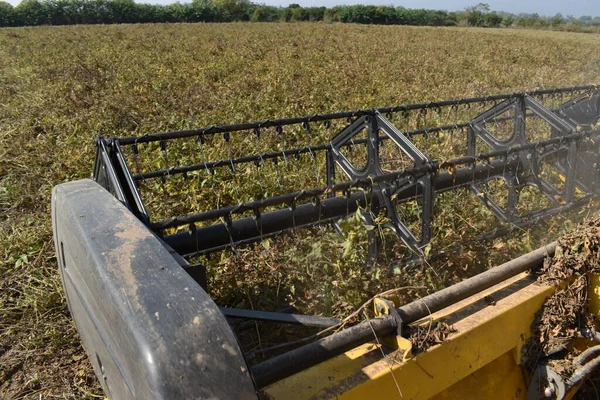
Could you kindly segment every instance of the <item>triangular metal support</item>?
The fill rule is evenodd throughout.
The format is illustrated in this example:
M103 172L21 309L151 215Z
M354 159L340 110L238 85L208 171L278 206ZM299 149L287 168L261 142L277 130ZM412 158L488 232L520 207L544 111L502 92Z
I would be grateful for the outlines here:
M345 173L350 180L379 176L384 174L380 163L379 152L379 145L382 140L391 140L412 162L414 167L427 165L430 161L419 149L388 120L376 110L373 114L360 117L348 126L332 139L330 143L331 150L328 160L328 183L332 183L336 165ZM424 172L417 175L401 179L394 182L383 182L373 185L373 194L377 200L378 209L370 211L376 215L383 208L389 221L382 226L391 229L418 257L423 255L423 247L430 242L433 218L434 189L433 184L433 172ZM422 198L420 238L416 236L402 220L398 213L394 199L394 194L400 191L405 191L413 187L416 194L415 198ZM367 161L364 167L355 166L344 154L344 147L351 146L357 143L355 139L363 130L367 130ZM377 244L375 240L369 239L372 247L370 253L375 253Z

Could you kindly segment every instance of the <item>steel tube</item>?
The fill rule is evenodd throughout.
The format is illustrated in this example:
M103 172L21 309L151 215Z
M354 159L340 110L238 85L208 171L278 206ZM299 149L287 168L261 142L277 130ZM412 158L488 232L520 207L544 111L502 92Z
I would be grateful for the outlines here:
M343 197L336 197L331 199L323 200L320 205L309 203L296 206L295 210L288 208L262 214L260 218L248 217L232 221L230 226L222 223L196 229L196 233L192 231L178 233L164 237L165 242L175 249L179 254L189 254L201 252L212 249L217 249L242 241L248 242L254 239L258 241L272 234L296 227L300 227L321 221L325 221L333 217L347 215L356 211L358 206L365 207L367 204L366 193L354 192L349 198ZM377 206L377 200L373 197L372 202Z
M222 126L212 126L207 128L151 134L135 137L125 137L116 139L122 145L153 142L161 140L183 138L211 134L249 130L289 125L358 117L365 115L373 115L375 110L383 114L396 112L456 106L493 101L500 101L525 95L546 95L593 90L597 87L590 85L576 87L553 89L546 89L534 91L486 96L424 103L403 105L381 108L373 110L361 110L328 114L318 114L310 116L246 123Z
M573 363L578 366L583 366L590 359L594 356L597 356L600 352L600 345L596 345L585 350L573 360Z
M569 379L565 382L568 388L572 388L578 385L586 379L596 370L600 367L600 355L582 366L578 367Z
M264 387L347 351L355 347L375 339L374 333L380 338L394 333L397 328L395 320L389 316L366 321L337 333L265 361L252 367L251 371L256 387L259 389Z
M230 227L222 223L200 228L193 232L182 232L164 237L165 242L181 254L190 254L224 246L229 244L253 239L260 240L263 236L276 232L301 226L336 217L341 218L355 212L359 206L366 207L368 201L372 209L376 210L380 205L376 196L370 195L365 192L355 192L348 198L341 196L322 200L320 205L311 203L298 205L294 211L288 208L262 214L260 218L248 217L232 221ZM518 160L512 160L505 163L501 160L493 160L489 165L479 164L472 168L467 167L458 169L455 174L443 172L434 178L434 186L437 192L447 191L476 181L485 180L496 175L512 171L518 168L520 164ZM421 195L421 186L417 185L399 191L396 196L396 201L401 202L411 200Z
M232 318L239 318L283 323L324 328L330 327L340 323L340 319L319 316L298 314L289 313L273 312L233 308L220 307L220 311L225 315Z
M355 347L368 342L374 340L373 331L379 336L394 334L397 328L396 322L390 315L368 321L364 321L357 325L286 353L272 358L255 366L251 370L255 383L259 389L341 354ZM554 242L549 244L464 281L401 307L397 310L404 325L414 322L503 281L542 264L545 258L554 254L558 242Z
M545 246L500 265L466 280L429 295L399 308L398 311L404 323L412 323L442 309L467 298L527 270L541 265L546 257L554 254L558 242L553 242Z
M254 327L256 322L255 320L247 319L235 326L237 331L242 331ZM277 311L279 313L286 313L290 314L295 312L296 311L295 307L291 306L287 306Z

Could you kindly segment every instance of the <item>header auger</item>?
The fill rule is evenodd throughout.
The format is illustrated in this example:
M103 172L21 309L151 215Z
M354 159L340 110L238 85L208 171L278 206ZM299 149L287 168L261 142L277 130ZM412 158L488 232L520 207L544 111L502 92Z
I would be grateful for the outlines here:
M380 108L109 139L98 137L94 182L87 180L58 185L53 194L53 219L57 252L69 305L87 351L108 396L115 398L413 398L544 398L549 390L557 398L568 398L580 387L582 368L576 368L578 375L561 376L541 361L531 364L522 357L534 316L558 285L539 284L527 271L540 269L546 258L555 254L556 242L408 304L391 294L374 297L374 316L364 321L298 314L291 308L275 312L218 306L207 293L212 292L205 259L218 252L242 258L239 249L259 244L256 251L268 251L266 241L292 234L300 244L311 236L299 236L299 230L331 229L343 233L342 220L358 215L369 237L365 268L384 264L383 257L400 265L413 265L459 249L464 241L489 241L558 214L589 204L600 192L599 145L600 91L593 85ZM274 357L255 358L256 352L243 351L239 344L240 319L320 328L325 330L301 339L272 345ZM410 340L420 325L448 327L436 346L417 352ZM469 237L446 238L454 209L466 211ZM593 335L577 340L578 348L593 347ZM600 299L590 298L590 313L597 313ZM478 379L488 383L472 389ZM538 376L543 372L555 381Z

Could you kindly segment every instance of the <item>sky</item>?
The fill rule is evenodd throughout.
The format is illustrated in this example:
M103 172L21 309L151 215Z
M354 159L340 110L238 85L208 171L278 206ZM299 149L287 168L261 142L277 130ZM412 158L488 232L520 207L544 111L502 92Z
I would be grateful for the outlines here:
M286 6L291 3L296 3L302 6L326 6L360 4L386 5L401 6L408 8L421 8L454 11L462 10L469 6L482 2L487 2L492 10L516 13L537 13L541 15L552 16L561 12L564 16L573 15L577 17L584 15L600 16L600 0L475 0L254 0L255 3L261 3L278 6ZM159 4L170 4L177 0L136 0L136 2ZM7 0L14 5L18 4L21 0ZM191 0L179 0L183 3Z

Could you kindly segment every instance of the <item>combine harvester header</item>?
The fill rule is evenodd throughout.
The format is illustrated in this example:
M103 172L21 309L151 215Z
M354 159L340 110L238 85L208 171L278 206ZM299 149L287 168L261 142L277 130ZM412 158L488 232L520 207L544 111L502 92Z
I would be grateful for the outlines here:
M545 259L555 254L556 242L405 305L390 291L372 299L374 316L356 324L346 319L218 306L209 295L206 258L215 252L231 251L234 257L244 257L240 249L292 234L301 242L301 228L316 234L321 229L344 230L341 221L357 214L369 234L364 271L390 257L408 275L411 265L460 249L460 245L440 247L439 233L448 209L464 207L467 196L496 220L497 228L477 233L473 240L486 242L549 217L588 204L600 192L599 145L600 92L594 85L425 103L111 139L99 138L93 178L56 186L52 200L54 236L63 284L81 339L107 395L111 398L175 399L186 398L362 399L369 398L435 399L456 398L570 398L595 368L594 326L582 325L582 337L567 345L591 352L565 371L557 371L547 362L551 354L527 355L534 317L560 284L540 284L528 270L540 271ZM322 328L317 334L270 347L273 357L259 359L239 345L239 319ZM413 349L412 334L441 334L441 343L427 349ZM600 303L590 287L590 313L598 314ZM392 252L389 242L390 235L399 243Z

